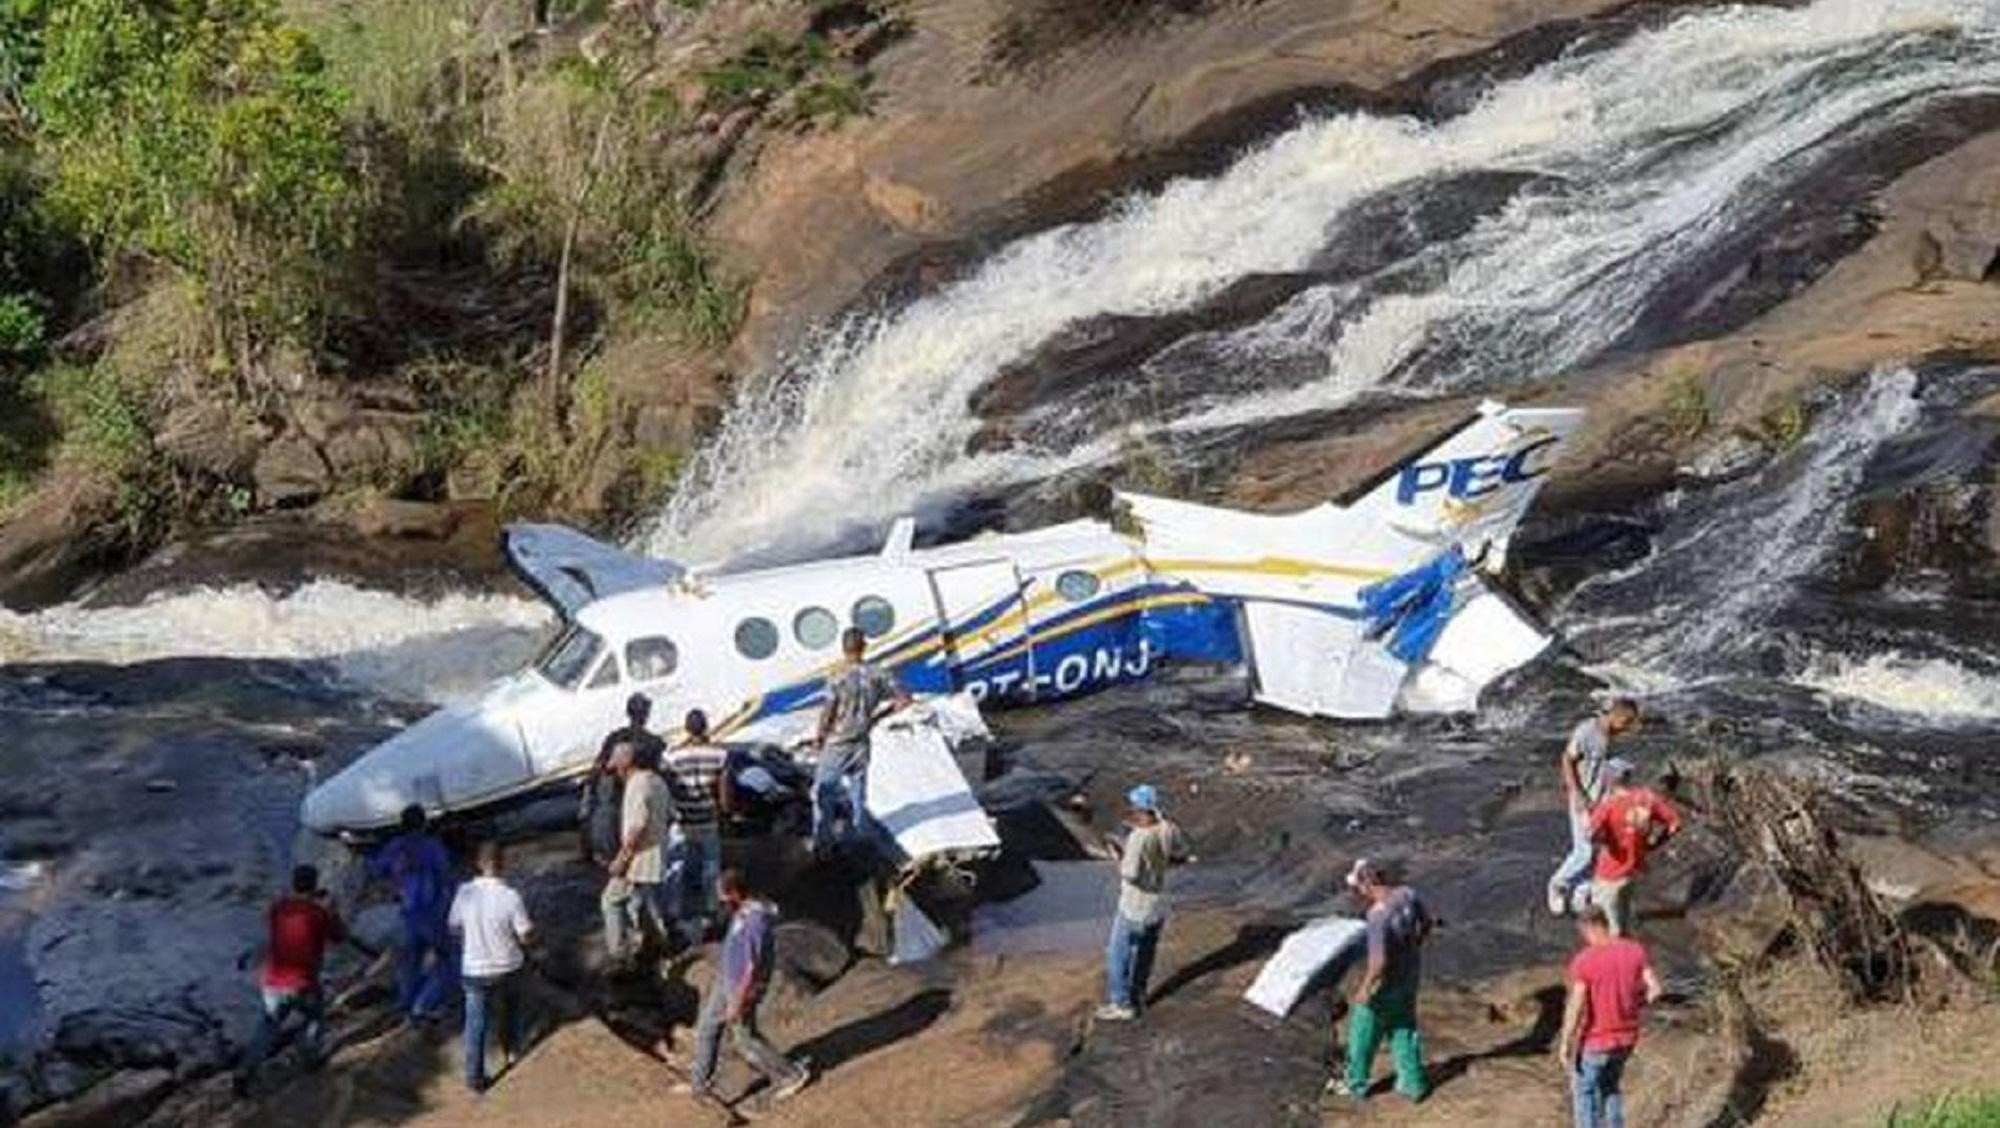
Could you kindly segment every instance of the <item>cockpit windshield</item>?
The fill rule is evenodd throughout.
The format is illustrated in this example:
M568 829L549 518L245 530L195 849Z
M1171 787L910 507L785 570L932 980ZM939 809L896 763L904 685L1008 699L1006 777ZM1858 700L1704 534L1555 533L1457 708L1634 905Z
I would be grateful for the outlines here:
M537 671L558 687L565 689L575 689L603 650L603 642L599 636L575 624L571 624L549 644L535 664Z

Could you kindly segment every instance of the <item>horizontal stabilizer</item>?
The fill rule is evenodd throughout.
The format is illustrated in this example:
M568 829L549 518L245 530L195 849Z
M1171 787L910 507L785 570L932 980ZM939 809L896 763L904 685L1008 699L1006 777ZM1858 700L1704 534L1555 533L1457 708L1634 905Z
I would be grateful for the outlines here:
M686 569L674 562L643 557L612 546L565 526L550 524L516 524L506 527L503 546L512 569L568 619L587 604L614 594L671 584L686 574Z

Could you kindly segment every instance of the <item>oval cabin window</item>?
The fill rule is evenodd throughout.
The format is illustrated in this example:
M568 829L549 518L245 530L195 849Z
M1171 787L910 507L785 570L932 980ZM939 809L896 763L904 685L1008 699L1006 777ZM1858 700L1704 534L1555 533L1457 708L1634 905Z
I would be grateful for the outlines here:
M1093 573L1080 570L1069 570L1060 574L1055 581L1055 586L1059 594L1066 600L1073 603L1085 601L1097 595L1102 587L1101 579Z
M800 644L810 650L819 650L831 645L839 634L839 622L832 612L822 607L809 607L799 612L794 621L794 636Z
M875 639L886 635L893 629L895 622L895 612L893 607L885 598L870 595L862 597L854 603L851 613L853 625L861 630L868 638Z
M762 660L774 654L779 644L778 629L767 619L759 617L743 620L735 630L735 644L741 655L754 660Z

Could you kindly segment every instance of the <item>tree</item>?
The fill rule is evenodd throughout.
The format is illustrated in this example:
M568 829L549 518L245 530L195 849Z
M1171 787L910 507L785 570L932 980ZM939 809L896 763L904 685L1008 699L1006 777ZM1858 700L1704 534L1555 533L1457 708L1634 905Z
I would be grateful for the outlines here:
M280 21L272 0L70 0L52 7L40 35L39 60L24 95L48 169L50 204L107 259L132 255L172 264L201 283L219 349L247 373L259 348L277 336L310 342L333 304L359 242L366 184L347 147L346 93L330 80L310 38Z

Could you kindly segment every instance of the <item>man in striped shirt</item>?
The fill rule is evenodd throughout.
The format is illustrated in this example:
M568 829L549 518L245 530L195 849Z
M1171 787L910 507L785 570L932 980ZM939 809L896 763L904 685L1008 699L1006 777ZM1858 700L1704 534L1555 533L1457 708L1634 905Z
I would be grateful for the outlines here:
M717 881L721 868L720 819L730 813L730 795L725 768L727 749L711 741L707 717L699 709L690 711L684 720L684 741L667 755L666 776L678 816L670 852L670 866L677 895L676 917L690 946L703 940L717 914Z

